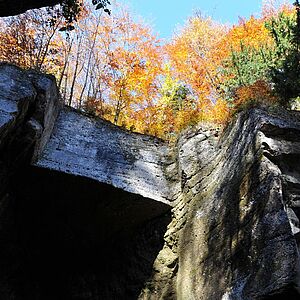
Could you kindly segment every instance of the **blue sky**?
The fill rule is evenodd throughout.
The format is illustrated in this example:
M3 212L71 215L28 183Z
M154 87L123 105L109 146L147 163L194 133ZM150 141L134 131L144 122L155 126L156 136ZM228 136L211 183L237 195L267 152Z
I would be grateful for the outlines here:
M262 4L262 0L182 0L178 1L174 0L123 0L133 12L143 17L147 22L153 25L154 31L158 33L160 38L170 38L176 26L184 24L184 20L193 13L195 9L200 10L205 16L210 15L214 20L226 23L233 24L237 22L239 16L248 18L251 14L256 15L260 12ZM288 1L292 3L294 1Z

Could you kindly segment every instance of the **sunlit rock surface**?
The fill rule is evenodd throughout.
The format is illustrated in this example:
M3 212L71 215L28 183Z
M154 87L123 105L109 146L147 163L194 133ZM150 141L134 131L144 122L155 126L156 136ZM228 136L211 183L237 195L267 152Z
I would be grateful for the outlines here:
M182 184L183 190L179 198L179 202L173 210L173 218L165 235L165 244L154 264L155 272L140 295L140 299L269 299L299 299L299 248L300 150L300 131L299 112L289 113L279 110L275 111L259 109L252 109L237 116L219 138L218 132L200 126L182 134L178 142L178 164L185 179Z
M55 125L53 133L43 153L35 163L36 166L76 175L84 176L98 181L104 183L110 184L123 190L169 204L172 202L176 188L172 181L167 179L173 176L176 178L176 168L171 150L166 143L161 140L139 134L129 132L121 129L103 120L97 120L88 117L73 110L65 108L60 114Z
M136 299L145 282L151 274L153 263L163 244L163 237L170 218L172 180L168 181L166 176L173 176L176 168L166 143L153 138L127 132L106 122L94 119L69 109L63 109L56 120L61 105L54 78L29 71L25 71L3 63L0 67L0 102L2 122L0 128L1 140L0 169L0 291L1 299ZM57 161L44 160L49 155Z

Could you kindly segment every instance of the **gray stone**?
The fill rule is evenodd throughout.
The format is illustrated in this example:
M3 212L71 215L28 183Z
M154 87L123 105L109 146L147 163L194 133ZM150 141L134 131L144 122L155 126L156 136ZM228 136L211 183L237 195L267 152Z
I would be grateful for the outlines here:
M299 159L300 121L299 114L279 110L272 112L261 109L253 109L239 115L218 138L214 131L200 126L183 133L178 142L178 163L181 172L187 174L182 193L178 198L177 204L173 209L173 217L165 236L165 245L154 263L155 271L140 295L140 299L234 299L239 300L261 299L272 295L288 299L296 299L299 274L299 248L297 247L299 219L300 215L297 209L297 202L291 199L299 199ZM173 258L174 264L170 266L165 256Z
M26 72L17 67L1 62L0 67L0 149L6 143L11 143L15 136L21 132L24 128L30 128L34 131L36 130L39 132L33 134L35 137L34 143L35 143L34 157L42 150L50 136L56 118L60 107L60 102L54 77L43 75L30 70ZM36 125L37 121L40 125Z
M125 131L105 121L89 118L73 110L65 108L60 114L56 123L54 130L45 150L36 162L35 166L86 177L105 183L132 193L136 194L171 205L172 197L172 184L166 179L167 167L173 162L169 157L170 150L166 143L160 140L146 136Z
M26 263L22 252L23 250L18 233L20 229L17 224L18 217L16 211L16 200L15 195L17 190L12 187L18 176L22 177L22 181L26 181L26 176L23 177L22 170L27 168L34 154L42 150L42 146L47 140L51 132L59 107L59 100L57 88L54 78L50 77L30 71L25 71L15 66L9 65L4 63L0 63L0 246L0 291L1 299L20 299L18 295L18 286L13 281L19 279ZM35 114L38 110L37 108L44 105L45 109L44 112L47 117L47 122L45 122ZM48 102L48 106L43 104ZM52 111L49 107L53 107Z
M0 121L0 149L3 145L3 143L13 131L16 131L16 128L21 124L24 119L29 107L35 100L36 92L30 80L26 74L20 69L16 67L10 65L4 64L0 64L0 112L1 116Z

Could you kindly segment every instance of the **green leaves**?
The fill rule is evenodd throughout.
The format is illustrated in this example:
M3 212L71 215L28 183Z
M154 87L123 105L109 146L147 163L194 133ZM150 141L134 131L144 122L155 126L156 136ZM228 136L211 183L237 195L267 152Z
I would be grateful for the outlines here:
M300 67L299 63L300 59L300 10L299 1L294 2L296 13L291 16L284 16L282 13L277 20L273 19L270 24L267 24L276 42L276 54L277 62L270 70L272 82L274 83L274 88L280 99L281 104L284 106L288 106L292 100L300 95Z
M190 104L189 97L190 99L191 92L187 86L174 79L169 75L171 74L167 74L165 77L165 81L163 82L162 87L160 92L162 96L160 100L160 101L164 106L168 106L169 107L175 112L179 111L183 109Z
M269 31L274 41L274 46L261 45L257 48L246 46L241 42L240 50L231 50L231 56L224 62L222 71L225 76L226 80L222 86L228 101L235 98L235 92L238 88L250 86L260 80L267 82L271 85L279 98L282 105L287 106L292 99L300 96L300 66L299 62L300 54L300 9L299 2L295 1L296 13L281 12L276 16L272 16L264 25Z
M241 50L237 51L231 50L231 54L229 58L224 63L222 71L226 78L228 78L223 84L223 90L224 90L228 100L232 100L235 94L236 89L242 86L247 86L252 84L259 80L269 80L269 71L274 61L274 52L265 45L260 47L261 48L255 49L254 47L246 46L241 42Z

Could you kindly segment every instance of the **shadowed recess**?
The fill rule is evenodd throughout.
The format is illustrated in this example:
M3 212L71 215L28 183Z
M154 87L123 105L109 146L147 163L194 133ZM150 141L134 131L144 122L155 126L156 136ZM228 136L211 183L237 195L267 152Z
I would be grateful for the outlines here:
M133 299L137 297L144 283L151 274L153 262L163 245L163 235L170 220L169 211L170 207L160 202L151 200L83 177L70 175L38 168L31 167L17 177L12 188L15 192L16 223L23 256L21 269L16 272L17 281L16 288L18 299L59 299L104 299Z

